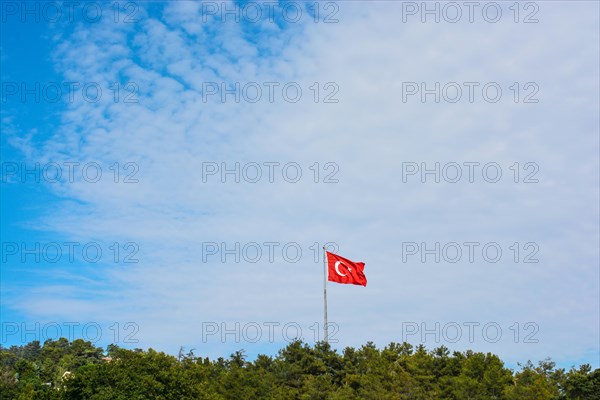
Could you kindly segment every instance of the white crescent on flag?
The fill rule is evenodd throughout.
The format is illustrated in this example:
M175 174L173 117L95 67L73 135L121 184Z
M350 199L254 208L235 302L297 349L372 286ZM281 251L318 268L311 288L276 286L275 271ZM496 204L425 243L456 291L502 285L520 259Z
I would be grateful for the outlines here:
M335 265L334 267L337 274L341 276L346 276L346 274L342 274L339 270L339 268L338 268L340 264L344 265L346 265L340 262L341 261L336 261ZM350 268L349 267L345 267L349 270L350 272Z

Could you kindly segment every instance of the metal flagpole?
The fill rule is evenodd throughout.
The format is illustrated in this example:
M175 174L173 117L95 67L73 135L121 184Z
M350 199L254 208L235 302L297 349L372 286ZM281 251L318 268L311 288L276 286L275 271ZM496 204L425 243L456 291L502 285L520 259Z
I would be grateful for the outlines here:
M328 332L327 311L327 294L326 290L327 284L327 258L325 246L323 246L324 256L324 339L325 343L328 343Z

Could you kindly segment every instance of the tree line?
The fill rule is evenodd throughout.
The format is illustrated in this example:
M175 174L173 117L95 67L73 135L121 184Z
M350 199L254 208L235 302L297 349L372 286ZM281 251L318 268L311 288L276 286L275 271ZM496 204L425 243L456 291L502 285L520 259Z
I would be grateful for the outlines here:
M250 362L242 349L225 358L210 359L196 356L192 351L177 357L153 350L127 350L111 344L105 350L81 339L72 341L62 338L57 340L33 341L24 346L0 347L0 399L89 399L93 400L192 399L403 399L425 400L438 399L475 400L502 399L563 400L600 400L600 369L593 370L587 363L571 370L557 369L551 360L544 360L535 365L528 361L516 371L507 368L497 355L469 351L451 353L444 345L429 351L422 345L415 347L407 343L391 343L381 350L370 342L359 348L348 347L339 352L323 341L312 345L297 341L291 342L274 356L260 355Z

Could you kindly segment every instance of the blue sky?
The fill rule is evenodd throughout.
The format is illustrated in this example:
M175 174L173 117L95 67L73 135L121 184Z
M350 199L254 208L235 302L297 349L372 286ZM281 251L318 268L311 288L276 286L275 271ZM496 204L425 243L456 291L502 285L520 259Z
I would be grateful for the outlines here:
M113 3L105 3L98 19L76 8L73 21L40 9L40 23L20 10L2 8L2 270L2 345L19 344L73 328L73 337L95 338L99 346L115 341L126 347L152 347L176 354L180 346L214 358L244 348L249 355L275 352L299 325L306 341L314 341L315 323L322 324L322 266L317 248L328 242L347 258L366 263L367 288L329 284L329 319L338 326L336 348L361 345L370 339L382 347L392 341L498 353L509 365L551 357L565 367L586 362L600 367L598 136L598 4L594 2L538 2L515 9L503 2L497 23L489 3L480 3L470 23L466 7L455 24L453 10L440 5L440 21L420 11L420 2L317 2L286 2L270 9L262 2L177 2L122 3L117 15ZM486 245L502 249L500 260L491 262L480 253ZM243 333L242 338L205 334L216 326ZM409 254L415 243L432 250L439 243L441 255ZM407 95L408 87L434 89L439 81L439 95ZM432 168L440 164L440 183L430 174L421 179L421 167ZM221 178L222 167L233 168L240 163L239 183L232 173ZM440 332L426 335L408 334L414 326ZM258 324L264 334L259 341L247 340ZM238 244L240 261L222 251ZM240 85L240 99L220 92ZM456 184L450 181L458 164L463 174ZM458 262L451 261L456 243L463 253ZM465 243L477 243L472 263ZM258 165L262 174L256 183L250 182ZM38 164L39 172L26 175L21 172ZM273 259L267 257L270 242L276 242ZM274 339L268 339L268 324L274 324ZM472 183L468 178L468 164L475 168ZM63 88L58 101L53 101L56 87ZM405 174L414 165L420 168L414 176ZM22 85L35 91L22 97ZM299 247L303 254L296 260L292 252ZM65 255L73 242L73 260ZM263 254L254 263L256 245ZM463 95L453 103L457 86ZM454 342L456 325L463 331ZM503 93L491 101L498 86ZM206 253L216 243L217 254ZM498 167L503 175L493 182ZM503 332L493 340L497 326Z

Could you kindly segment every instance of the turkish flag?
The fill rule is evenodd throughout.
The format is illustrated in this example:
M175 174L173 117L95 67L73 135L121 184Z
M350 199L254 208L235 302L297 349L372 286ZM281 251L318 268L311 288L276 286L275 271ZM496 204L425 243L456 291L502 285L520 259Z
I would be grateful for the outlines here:
M362 262L354 262L335 254L326 251L327 262L328 266L328 281L344 284L350 284L366 286L367 284L367 280L363 272L365 264Z

